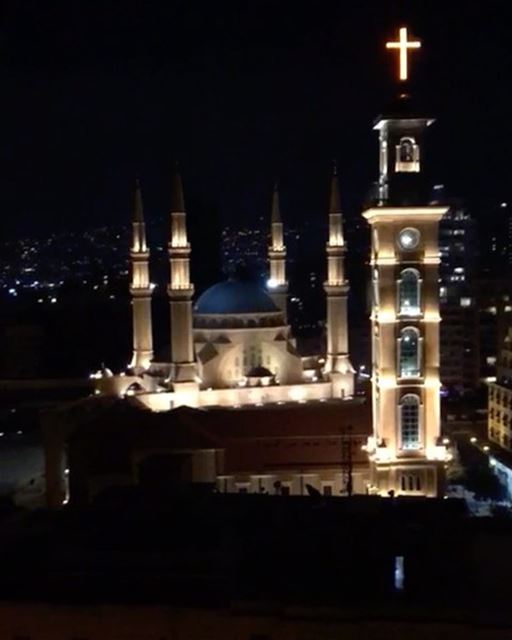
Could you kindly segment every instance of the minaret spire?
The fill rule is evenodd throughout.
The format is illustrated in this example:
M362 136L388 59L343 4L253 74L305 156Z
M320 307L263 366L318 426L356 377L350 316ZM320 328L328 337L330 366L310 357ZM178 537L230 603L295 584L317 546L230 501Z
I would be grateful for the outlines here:
M277 223L282 223L280 208L279 195L278 184L276 181L274 188L272 198L272 203L271 220L272 224Z
M140 183L139 178L136 178L135 185L135 191L133 213L133 222L144 223L143 205L142 198Z
M329 204L329 245L333 247L336 246L344 247L343 217L341 203L337 165L334 159L332 171ZM344 256L342 256L342 268L344 261Z
M172 366L170 377L174 387L185 382L193 382L196 376L196 369L194 359L192 305L192 298L194 291L194 287L190 280L190 255L191 249L187 237L186 216L182 180L177 168L171 179L171 230L168 250L170 265L170 281L168 287L168 292L170 303L171 362Z
M276 181L272 195L271 216L271 240L268 253L270 274L267 284L269 294L274 301L276 305L283 313L286 321L287 319L287 306L288 284L286 277L286 249L284 245L283 225L281 217L278 186Z
M130 367L134 369L140 371L148 368L153 357L152 318L151 309L151 297L153 288L149 280L149 251L146 241L146 232L140 183L137 178L136 182L132 220L132 245L130 254L132 269L132 276L130 288L132 299L133 333L133 355Z
M341 205L339 185L337 165L336 160L333 160L333 166L331 180L330 198L329 209L329 214L342 214Z
M185 209L183 189L182 181L177 164L175 170L173 173L171 179L171 213L184 213Z
M354 388L354 371L350 362L348 344L347 300L349 289L349 285L345 275L344 265L345 249L342 214L338 179L336 163L334 163L332 172L329 199L329 235L326 249L327 255L327 279L323 286L327 297L327 356L324 372L328 374L333 384L333 397L352 397Z

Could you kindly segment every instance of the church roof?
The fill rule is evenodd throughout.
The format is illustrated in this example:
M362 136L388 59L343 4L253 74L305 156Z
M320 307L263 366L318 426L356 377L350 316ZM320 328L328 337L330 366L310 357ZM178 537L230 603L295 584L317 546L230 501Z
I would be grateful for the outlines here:
M394 97L392 101L388 103L376 120L376 124L382 120L426 120L429 125L432 119L428 117L423 107L412 97L410 93L404 91Z
M194 308L196 314L246 314L275 313L279 310L269 295L254 282L246 281L229 280L214 285L205 291L197 300Z

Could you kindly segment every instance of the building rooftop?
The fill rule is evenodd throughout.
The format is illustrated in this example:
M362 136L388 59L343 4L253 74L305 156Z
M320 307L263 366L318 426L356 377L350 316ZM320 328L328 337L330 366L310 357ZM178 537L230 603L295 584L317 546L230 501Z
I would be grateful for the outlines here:
M474 589L479 583L469 585L463 575L473 570L467 548L459 543L462 536L472 536L462 504L454 500L384 499L365 496L351 499L306 497L202 495L196 492L173 497L164 503L155 501L150 494L117 489L92 508L80 509L69 507L56 512L40 511L6 518L0 528L2 573L0 577L0 600L59 603L70 605L110 603L147 603L228 609L235 602L335 605L345 607L392 602L395 596L394 577L395 555L408 555L406 574L409 601L443 607L465 602L466 595L475 599ZM454 570L458 575L457 589L453 589Z
M375 125L384 120L412 120L427 121L428 125L433 120L427 116L425 111L407 91L402 91L391 100L385 107L375 121Z

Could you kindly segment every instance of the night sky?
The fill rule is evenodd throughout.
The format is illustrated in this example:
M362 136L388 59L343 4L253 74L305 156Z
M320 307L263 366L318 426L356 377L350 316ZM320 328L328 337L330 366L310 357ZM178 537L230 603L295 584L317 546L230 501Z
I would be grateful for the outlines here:
M193 225L212 215L223 223L247 223L267 212L268 193L276 176L281 180L284 222L299 223L324 213L328 170L333 155L338 159L343 188L342 199L349 216L358 215L362 198L377 171L377 141L370 123L395 90L396 54L385 51L384 44L403 22L424 46L411 56L414 93L438 120L430 135L430 167L433 180L444 183L451 194L468 199L476 216L482 215L487 201L509 198L512 167L511 30L506 1L412 0L402 3L383 0L313 0L309 2L271 0L132 2L47 3L12 0L5 4L0 21L0 63L3 121L0 184L2 231L4 236L125 221L129 213L134 177L140 175L147 215L155 219L166 215L169 202L169 174L176 159L181 165Z

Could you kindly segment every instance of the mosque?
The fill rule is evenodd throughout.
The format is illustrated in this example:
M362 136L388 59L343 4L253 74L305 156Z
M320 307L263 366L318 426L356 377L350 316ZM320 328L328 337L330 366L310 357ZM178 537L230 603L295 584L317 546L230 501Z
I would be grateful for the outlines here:
M254 282L235 277L210 287L193 302L194 288L189 278L191 249L187 236L187 220L182 182L179 173L173 175L169 243L170 280L169 285L171 362L154 361L151 307L152 287L149 274L149 250L147 244L140 186L136 189L133 219L133 241L131 251L132 273L131 290L133 317L133 356L128 370L116 376L107 371L97 373L97 390L101 393L136 394L138 399L154 411L165 411L183 405L194 407L246 405L263 405L269 403L309 400L348 399L354 394L354 374L348 351L347 298L349 287L344 274L345 245L337 175L334 169L331 186L327 248L328 278L324 285L327 301L327 352L301 358L287 318L286 252L277 187L273 194L270 224L271 238L268 254L270 277L265 291Z
M125 441L123 469L123 482L135 482L143 473L137 465L158 451L180 456L181 474L185 452L193 460L186 468L191 479L215 484L220 491L257 491L287 484L291 493L303 491L305 477L314 488L340 494L345 490L390 495L440 496L447 449L441 438L439 360L438 223L449 208L432 201L423 171L424 137L434 120L415 104L407 91L408 53L421 45L409 40L406 27L402 27L397 41L386 46L399 51L399 95L376 119L373 126L379 137L379 179L362 215L371 227L372 359L371 399L367 402L354 397L354 374L348 346L347 298L350 290L344 271L345 247L338 178L333 170L328 212L329 230L326 245L327 277L325 284L327 341L325 352L301 357L287 318L286 254L278 190L274 190L270 215L269 276L266 291L249 282L235 279L213 285L194 301L194 286L190 279L191 246L188 241L185 199L180 174L172 176L169 246L170 361L161 363L154 358L149 257L140 187L136 189L131 252L132 275L133 351L130 366L117 376L105 368L94 375L96 408L103 402L125 403L96 431L89 422L78 429L75 444L83 437L90 459L101 449L103 466L108 432L116 422L123 426L112 440L118 461L121 433ZM357 456L358 476L356 485L346 478L346 459L341 452L347 437L351 440L349 462ZM61 437L53 434L51 458L58 461L70 431L64 419ZM55 487L56 504L62 495L60 461L47 473ZM84 495L100 482L97 469L82 480ZM111 478L111 468L102 468L101 478ZM80 469L85 469L84 454L79 452ZM84 411L75 412L80 421Z

